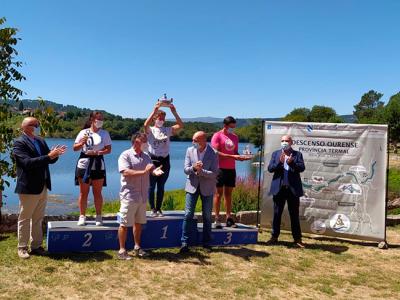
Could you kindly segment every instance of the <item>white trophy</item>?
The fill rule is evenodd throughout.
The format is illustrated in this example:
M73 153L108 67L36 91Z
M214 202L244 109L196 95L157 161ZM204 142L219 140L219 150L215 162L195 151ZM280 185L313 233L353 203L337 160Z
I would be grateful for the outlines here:
M243 157L247 160L249 160L253 158L254 156L252 152L249 143L248 146L247 144L243 150L243 152L242 157Z
M162 107L170 107L173 101L173 98L168 99L166 93L164 93L162 97L158 99L158 102L160 102Z

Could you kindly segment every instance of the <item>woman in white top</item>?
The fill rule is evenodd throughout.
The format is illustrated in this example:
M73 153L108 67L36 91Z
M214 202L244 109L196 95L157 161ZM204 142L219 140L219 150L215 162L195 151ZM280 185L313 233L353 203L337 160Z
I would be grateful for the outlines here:
M80 211L80 215L78 225L82 226L86 224L86 219L85 215L87 206L88 193L91 185L93 194L96 213L96 226L102 226L102 208L103 202L102 191L102 187L106 185L106 174L104 158L103 156L111 152L111 139L109 133L105 130L102 129L104 117L101 112L94 111L90 115L88 120L85 125L83 130L81 130L76 138L73 148L74 151L81 151L76 167L75 180L75 184L80 186L80 192L78 202Z
M155 167L162 166L163 175L159 176L154 176L150 174L149 203L152 211L151 216L163 216L161 209L164 193L164 187L169 175L170 167L170 158L169 154L170 150L170 136L176 135L180 129L182 129L184 125L173 104L169 105L170 109L176 120L176 124L170 127L164 127L166 113L159 109L162 103L158 102L144 124L145 130L148 140L148 151ZM155 201L155 191L157 185L157 189L156 204ZM153 127L149 125L154 124Z

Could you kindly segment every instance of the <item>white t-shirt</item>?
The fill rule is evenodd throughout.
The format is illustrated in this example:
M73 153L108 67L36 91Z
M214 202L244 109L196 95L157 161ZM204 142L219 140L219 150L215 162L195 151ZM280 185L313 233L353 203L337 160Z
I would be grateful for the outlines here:
M107 146L111 145L111 139L109 134L106 130L100 129L97 133L94 132L89 128L80 131L75 140L75 143L79 143L82 138L83 138L86 133L89 137L82 149L82 152L85 152L89 150L99 151L103 149ZM81 169L86 169L89 162L89 158L82 158L78 160L77 167ZM104 162L102 162L102 166L101 170L104 170ZM95 164L93 164L92 169L93 171L95 168Z
M148 148L149 153L155 156L167 157L169 155L170 145L170 137L172 134L172 127L163 127L159 128L154 126L155 127L150 127L150 131L148 135L148 140L149 150Z

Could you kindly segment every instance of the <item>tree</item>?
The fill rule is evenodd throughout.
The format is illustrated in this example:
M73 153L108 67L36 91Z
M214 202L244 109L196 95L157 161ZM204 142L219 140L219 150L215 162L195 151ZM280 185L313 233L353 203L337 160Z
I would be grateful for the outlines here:
M263 126L262 120L260 119L253 119L252 121L251 119L250 129L249 142L251 142L256 148L260 148L262 145L264 137L262 136L263 130L262 126Z
M334 109L330 107L324 106L314 105L316 106L313 106L310 112L309 117L311 122L318 122L337 123L341 123L342 119L339 117Z
M22 112L24 109L24 105L22 101L19 102L18 111Z
M306 108L302 107L304 108L297 108L293 109L290 113L285 116L284 119L285 121L300 122L309 122L310 120L310 109Z
M383 95L384 94L371 90L363 95L360 100L359 103L354 106L354 111L353 113L356 117L358 123L369 124L383 123L384 102L380 100Z
M0 18L0 191L4 191L5 184L9 186L9 183L3 179L4 176L15 177L15 168L11 156L8 160L4 154L10 155L13 139L16 136L17 130L8 125L11 118L11 113L10 106L7 102L7 100L11 100L18 101L23 92L13 85L16 82L24 80L26 79L18 70L22 65L22 63L16 59L18 53L15 47L20 39L16 37L18 29L3 26L7 19L3 18Z
M395 151L396 154L397 152L397 144L400 140L400 92L391 97L389 101L384 110L384 114L385 118L386 121L389 126L389 137L394 147Z

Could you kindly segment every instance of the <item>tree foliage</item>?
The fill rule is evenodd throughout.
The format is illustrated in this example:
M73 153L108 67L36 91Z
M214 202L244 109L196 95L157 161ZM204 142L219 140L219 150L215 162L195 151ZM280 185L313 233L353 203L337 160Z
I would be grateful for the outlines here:
M302 107L293 109L289 114L287 114L284 118L285 121L300 122L315 122L336 123L340 123L344 121L339 117L334 109L326 106L315 105L310 109Z
M356 117L358 123L367 124L375 124L384 122L384 115L383 117L384 109L384 102L379 100L382 98L383 94L375 91L371 90L364 94L363 94L358 104L355 105L354 108L355 109L353 113Z
M16 131L13 127L9 126L11 117L10 105L7 102L8 98L17 101L22 94L22 90L21 90L15 86L15 82L19 82L26 79L18 70L22 65L22 63L16 59L18 53L15 47L20 39L16 36L18 31L16 28L7 27L5 26L6 18L0 18L0 102L0 190L3 191L5 184L9 185L9 183L2 178L5 176L15 176L15 169L11 157L6 158L4 154L9 153L12 146L13 139L16 135Z
M385 106L384 113L385 120L389 126L389 136L391 141L394 146L395 150L396 153L397 151L397 144L400 140L400 92L391 97L387 105Z
M284 117L285 122L286 121L299 122L310 122L310 113L311 113L310 109L302 107L303 108L296 108L294 109Z

